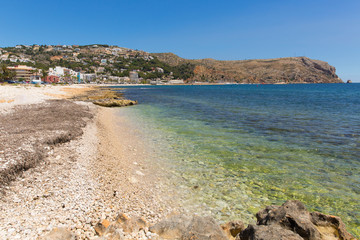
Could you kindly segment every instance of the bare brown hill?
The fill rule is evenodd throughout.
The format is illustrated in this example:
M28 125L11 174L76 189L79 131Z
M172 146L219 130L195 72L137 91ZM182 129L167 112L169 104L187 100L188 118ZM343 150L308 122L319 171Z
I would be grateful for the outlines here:
M344 82L336 75L336 69L325 61L315 60L305 57L296 57L269 59L244 60L232 61L223 61L211 59L204 59L194 60L184 59L172 53L154 53L153 55L157 57L161 61L173 66L177 66L186 63L190 63L195 65L194 70L194 76L189 80L194 81L227 82L250 83L340 83Z

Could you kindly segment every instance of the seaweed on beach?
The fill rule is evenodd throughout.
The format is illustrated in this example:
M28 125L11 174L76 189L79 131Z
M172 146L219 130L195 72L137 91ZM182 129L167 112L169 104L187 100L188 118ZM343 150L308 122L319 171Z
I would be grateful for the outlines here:
M43 162L47 154L47 150L52 146L68 142L82 135L83 133L82 128L86 126L87 119L91 119L93 115L89 111L88 107L76 104L66 100L49 100L44 103L18 107L11 113L4 115L0 115L0 191L3 192L5 186L6 186L19 175L23 172L38 165Z

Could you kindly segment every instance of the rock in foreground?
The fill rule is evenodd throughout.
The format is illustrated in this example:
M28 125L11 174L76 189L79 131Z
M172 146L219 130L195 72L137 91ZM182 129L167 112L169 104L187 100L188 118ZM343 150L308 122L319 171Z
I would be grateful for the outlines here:
M173 215L149 227L147 222L142 218L129 219L124 213L119 214L115 221L111 223L107 220L102 220L94 227L99 239L103 240L126 239L152 239L156 240L169 239L194 240L268 240L356 240L354 236L347 232L341 219L337 217L316 212L309 213L304 204L299 201L294 200L285 202L282 206L269 206L257 213L257 225L250 224L245 230L242 221L233 221L220 226L213 218L209 217L178 215ZM55 240L62 236L67 237L62 239L72 239L73 235L69 232L63 229L55 229L42 239Z
M339 217L327 215L316 212L309 213L304 204L296 200L286 201L282 206L269 206L260 211L256 215L257 221L257 225L250 225L236 237L240 240L255 240L259 239L266 240L287 239L324 240L322 239L331 240L339 239L344 240L351 240L356 238L346 231L345 226Z

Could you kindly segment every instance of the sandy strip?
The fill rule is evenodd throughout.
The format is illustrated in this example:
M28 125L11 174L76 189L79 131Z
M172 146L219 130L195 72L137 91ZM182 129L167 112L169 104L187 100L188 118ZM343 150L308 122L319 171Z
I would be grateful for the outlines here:
M156 162L152 161L153 152L141 138L141 134L136 129L128 118L119 115L115 116L116 111L122 111L117 109L101 108L98 113L97 118L98 138L100 143L97 160L93 164L97 169L94 173L96 178L101 184L102 199L106 199L109 201L108 205L113 206L117 210L114 212L123 212L130 216L141 216L150 222L155 222L171 212L176 204L176 192L169 189L168 185L165 185L166 179L166 173L162 172L161 168Z
M93 88L93 86L83 85L62 86L60 85L42 85L37 87L31 84L24 85L0 85L0 113L5 114L11 112L15 106L20 105L38 104L50 99L61 99L68 98L72 97L77 94L81 94Z

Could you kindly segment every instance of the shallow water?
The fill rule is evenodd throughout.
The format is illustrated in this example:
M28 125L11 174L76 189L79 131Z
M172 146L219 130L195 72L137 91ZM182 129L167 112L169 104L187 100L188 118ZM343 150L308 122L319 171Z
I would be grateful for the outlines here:
M303 201L309 209L342 217L351 232L360 237L360 84L309 84L307 85L237 85L215 86L166 86L130 87L122 90L128 98L139 101L140 105L122 110L135 121L138 127L147 133L149 143L155 144L162 154L159 159L168 165L173 174L182 179L178 184L179 190L184 192L185 203L196 211L206 211L221 220L242 219L248 222L254 221L254 213L270 204L280 204L289 199L297 199Z

